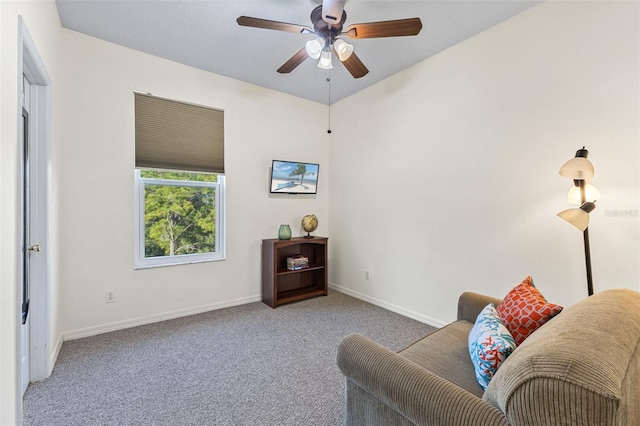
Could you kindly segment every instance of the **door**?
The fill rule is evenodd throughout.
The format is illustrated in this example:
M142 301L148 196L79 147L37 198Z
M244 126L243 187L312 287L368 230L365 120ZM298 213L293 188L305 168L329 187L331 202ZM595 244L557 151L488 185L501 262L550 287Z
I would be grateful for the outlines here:
M31 350L32 344L31 331L31 297L36 268L34 258L40 251L40 245L32 240L33 235L38 234L32 231L37 225L38 216L32 207L38 204L33 202L38 189L35 181L32 177L32 167L36 141L33 135L34 126L30 119L31 93L33 86L23 74L22 103L22 119L19 138L22 153L21 172L21 248L21 283L20 288L21 330L20 343L21 381L22 393L26 392L31 376Z
M22 102L22 122L20 128L20 143L22 150L21 181L21 219L22 271L21 295L20 299L21 307L21 386L23 395L27 388L30 380L30 317L29 313L30 299L30 253L32 248L30 242L30 163L29 158L30 146L29 115L29 82L23 75Z
M21 321L16 321L17 345L14 346L18 363L16 374L18 380L16 387L21 386L23 395L30 382L46 379L51 372L51 358L59 349L59 342L54 349L50 343L51 309L50 305L51 283L49 237L50 220L51 120L51 81L43 62L24 22L19 15L18 20L18 37L21 42L18 58L19 73L22 77L21 102L17 102L16 118L17 122L17 154L15 158L18 171L16 178L18 186L16 207L19 211L16 217L16 229L18 233L16 240L16 306L22 314ZM16 401L17 424L21 423L21 401Z

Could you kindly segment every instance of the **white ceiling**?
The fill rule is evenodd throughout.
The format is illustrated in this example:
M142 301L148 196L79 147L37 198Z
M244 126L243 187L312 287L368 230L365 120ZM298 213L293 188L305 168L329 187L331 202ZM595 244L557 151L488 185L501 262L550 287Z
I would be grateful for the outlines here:
M422 20L423 28L419 36L354 40L346 38L370 71L364 78L354 79L336 59L332 71L316 68L316 61L308 59L290 74L279 74L275 70L315 36L238 26L236 19L242 15L311 26L310 13L322 0L105 0L56 0L59 16L63 27L190 66L325 104L334 103L499 23L533 6L543 0L415 0L407 1L347 0L345 7L347 17L345 25L376 21L417 17Z

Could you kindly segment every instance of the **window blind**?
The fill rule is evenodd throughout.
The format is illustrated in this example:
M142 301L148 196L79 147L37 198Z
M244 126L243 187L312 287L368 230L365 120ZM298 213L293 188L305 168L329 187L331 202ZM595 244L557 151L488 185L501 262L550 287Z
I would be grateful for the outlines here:
M155 168L200 172L224 173L224 111L156 97L150 95L135 93L135 167Z

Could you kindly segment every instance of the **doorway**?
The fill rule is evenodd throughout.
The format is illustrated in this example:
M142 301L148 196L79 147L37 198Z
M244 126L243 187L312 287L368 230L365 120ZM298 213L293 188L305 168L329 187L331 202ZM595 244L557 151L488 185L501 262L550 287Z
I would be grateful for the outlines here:
M19 17L18 26L22 49L19 49L18 70L21 77L21 100L18 114L19 124L18 136L20 201L19 228L20 232L17 288L19 297L18 304L22 313L19 328L19 370L22 395L30 382L44 379L50 375L50 261L51 251L49 245L50 201L51 86L51 80L23 20Z

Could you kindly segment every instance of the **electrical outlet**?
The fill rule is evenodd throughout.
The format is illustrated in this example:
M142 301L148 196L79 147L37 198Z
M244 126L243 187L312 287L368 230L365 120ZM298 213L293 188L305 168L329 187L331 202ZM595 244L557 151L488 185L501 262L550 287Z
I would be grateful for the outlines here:
M115 301L115 290L107 290L105 293L105 303L114 303Z

